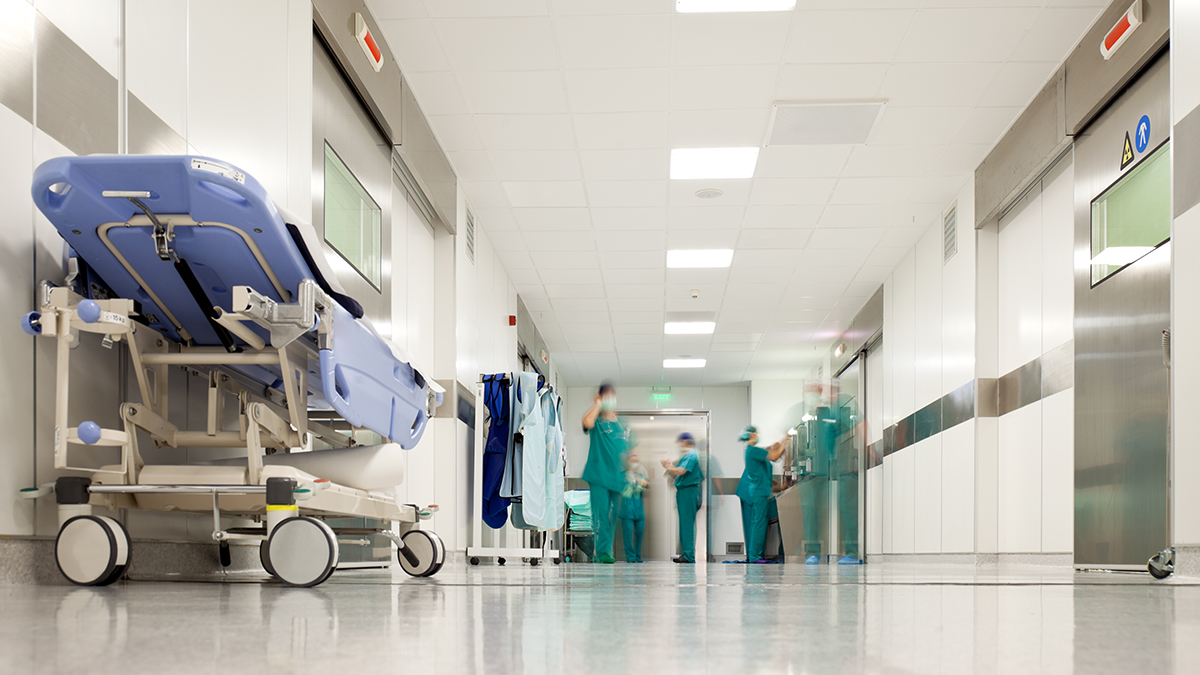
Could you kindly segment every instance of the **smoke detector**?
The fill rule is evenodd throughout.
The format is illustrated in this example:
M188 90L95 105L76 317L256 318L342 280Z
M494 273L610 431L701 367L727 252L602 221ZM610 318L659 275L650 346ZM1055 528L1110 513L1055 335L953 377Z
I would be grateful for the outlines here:
M707 188L698 190L695 194L699 199L713 199L721 197L723 194L722 190L715 188Z

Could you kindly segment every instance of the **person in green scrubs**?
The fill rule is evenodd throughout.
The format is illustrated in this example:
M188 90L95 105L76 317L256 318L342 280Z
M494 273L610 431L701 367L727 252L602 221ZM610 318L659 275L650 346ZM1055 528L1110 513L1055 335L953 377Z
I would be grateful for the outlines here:
M595 543L595 562L609 564L616 562L613 556L613 538L616 514L626 481L626 454L637 445L628 423L616 413L616 391L612 383L606 382L601 384L592 406L582 418L582 428L589 436L589 451L582 477L589 485Z
M786 437L767 448L757 447L758 435L756 427L746 425L738 440L746 443L744 470L735 493L741 502L743 530L747 553L747 562L765 564L771 562L763 557L768 523L768 514L772 492L773 477L771 463L781 458L786 446Z
M645 516L643 500L643 492L649 484L646 469L641 465L635 452L631 450L628 454L628 469L626 473L626 484L622 493L620 509L618 514L621 520L625 557L627 563L642 563L642 544L645 528Z
M696 452L694 437L685 431L678 436L677 443L683 455L675 464L665 459L661 461L668 475L674 476L681 548L681 555L671 559L676 563L692 563L696 562L695 549L696 532L695 527L696 516L701 504L700 484L703 479L698 453Z

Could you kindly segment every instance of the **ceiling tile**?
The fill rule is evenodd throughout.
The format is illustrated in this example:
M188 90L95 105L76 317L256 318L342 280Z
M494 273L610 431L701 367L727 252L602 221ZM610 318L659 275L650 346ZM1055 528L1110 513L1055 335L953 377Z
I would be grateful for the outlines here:
M640 268L665 269L666 257L665 250L656 252L638 251L605 251L600 253L600 264L605 269Z
M535 265L537 269L600 269L600 259L596 251L563 251L549 252L539 251L530 254L531 264Z
M571 116L554 114L543 115L539 114L521 115L499 114L501 115L476 115L474 118L485 147L489 150L517 150L522 151L563 149L572 151L575 147L575 142Z
M816 225L824 208L822 205L756 205L752 204L746 208L742 226L746 228L768 228L773 229L797 227L812 227Z
M607 232L596 237L596 247L602 251L655 251L660 253L664 250L666 238L666 231L647 231L634 236L621 232Z
M1017 117L1020 112L1020 108L975 108L964 124L952 140L953 144L979 144L994 145Z
M885 108L881 117L869 140L869 145L918 145L937 138L937 145L945 145L963 125L969 116L972 109L966 107L956 108L897 108L889 106Z
M833 283L848 283L854 279L860 268L856 266L836 266L832 267L811 268L807 267L797 267L791 279L792 282Z
M541 283L541 279L537 270L531 269L513 269L507 271L509 279L514 285L533 285Z
M502 181L565 181L582 179L577 152L564 150L552 151L528 151L506 150L488 152L491 164L498 179Z
M1083 36L1101 12L1101 8L1095 6L1074 8L1045 8L1009 58L1015 61L1047 61L1056 63L1062 60Z
M609 298L609 305L613 311L653 311L662 312L664 309L664 301L659 298ZM631 272L635 272L644 273L653 271L647 270L631 270ZM651 283L662 283L661 282L649 282Z
M859 62L886 63L891 62L915 13L910 10L876 10L869 11L805 11L797 14L796 27L788 42L785 58L788 63L854 63Z
M440 143L447 152L483 150L485 148L474 118L468 115L457 115L455 116L430 116L430 123Z
M897 178L846 178L840 179L830 198L830 204L882 204L910 202L917 203L944 203L954 196L964 181L955 177Z
M639 231L644 230L660 230L666 228L667 209L660 207L620 207L616 208L590 208L593 226L597 230L614 230L618 231L627 230Z
M872 251L864 263L867 267L886 267L894 269L912 249L911 247L879 247Z
M927 223L940 215L944 202L939 201L925 204L831 204L826 207L820 219L820 227L875 227L916 226Z
M776 249L762 249L740 250L735 251L732 267L751 270L762 267L795 267L801 258L802 249L774 248Z
M450 65L444 55L433 21L425 19L419 20L381 20L379 24L388 44L404 73L413 73L423 71L446 71L450 69Z
M662 323L664 314L662 311L610 311L613 324L646 323Z
M751 204L779 205L808 204L824 204L829 198L836 182L833 178L815 179L786 179L760 178L755 180L750 197Z
M384 2L372 2L371 7L373 15L380 20L381 25L389 20L404 19L427 18L429 14L424 5L423 0L388 0Z
M584 208L516 208L511 210L521 230L527 231L590 230L591 226L588 210Z
M476 114L531 114L564 113L569 110L560 72L556 71L524 71L520 72L458 72L458 82L470 111Z
M672 17L668 15L610 15L608 16L558 17L555 21L558 47L565 68L596 68L669 66L672 25Z
M715 330L714 341L717 335L724 333L738 334L753 333L765 333L769 323L765 318L748 321L718 321Z
M803 178L836 176L841 172L851 152L851 147L847 146L823 145L825 146L801 146L793 147L781 146L761 148L754 176L758 178Z
M880 240L885 230L881 228L821 228L814 232L808 244L808 249L869 248L874 247Z
M667 68L624 68L618 69L584 70L567 70L566 75L567 89L572 113L583 113L663 111L668 109L670 72Z
M1036 62L1011 62L1005 63L976 103L981 106L1002 107L1016 106L1022 108L1037 94L1056 70L1058 61Z
M651 299L664 297L664 290L663 286L639 284L620 284L606 286L606 290L608 298L613 299L623 299L627 298L636 299Z
M605 268L603 276L606 284L663 284L665 280L665 274L663 269L629 269Z
M799 265L810 267L825 267L858 266L864 264L869 254L868 250L853 248L849 249L805 249L800 257Z
M646 148L668 148L668 112L652 112L650 113L623 113L577 114L573 116L579 149L623 149Z
M852 283L858 284L865 283L881 284L890 277L895 268L890 266L871 266L867 265L862 268Z
M506 250L496 249L497 254L506 270L523 269L533 269L535 268L532 256L522 248L521 250ZM497 232L491 235L494 248L495 242L495 235L501 233ZM512 235L516 235L515 231Z
M1007 60L1027 30L1034 22L1041 10L1035 8L991 8L976 9L923 9L917 13L909 27L896 57L897 62L1001 62Z
M669 312L716 312L721 308L722 302L722 298L718 296L706 297L705 295L695 299L681 293L665 299L665 309Z
M505 182L501 184L512 206L517 208L524 207L582 207L587 205L582 182L574 181L527 181L523 182Z
M699 205L710 206L736 206L745 205L749 197L752 186L752 179L704 179L700 180L670 180L670 205L674 207L687 207ZM701 198L696 195L699 190L716 189L722 191L722 196L715 198Z
M586 299L590 298L597 299L601 299L605 297L604 286L600 284L557 284L545 286L547 295L552 299Z
M540 269L539 273L541 282L547 285L556 284L603 284L599 269ZM558 317L560 322L568 320L560 314Z
M713 344L727 343L742 344L754 344L761 340L762 336L762 332L744 333L729 333L718 331L713 334Z
M663 326L660 324L622 324L613 326L613 331L614 335L617 339L628 338L633 339L633 336L653 336L653 342L661 343L663 337Z
M518 229L517 223L513 216L512 210L508 208L472 208L473 212L480 228L487 232L512 231Z
M430 4L430 13L437 17L490 17L513 16L542 16L547 14L547 7L546 0L506 0L500 3L493 0L438 0ZM377 3L372 2L372 8Z
M922 145L869 145L855 147L841 175L849 177L921 176L925 175L943 147L932 142Z
M741 250L748 249L799 249L805 247L813 231L812 229L790 228L788 229L747 229L740 232L737 248Z
M675 16L673 65L680 66L747 64L778 64L783 54L791 17L791 12L767 12L763 13L683 14Z
M719 206L715 204L709 204L704 206L674 206L667 212L667 228L672 229L684 229L690 231L705 229L734 229L738 228L746 208L742 206ZM720 202L716 199L711 202Z
M602 3L598 3L593 0L551 0L551 4L556 15L564 16L577 15L636 14L673 14L675 10L675 0L607 0Z
M415 72L407 74L407 79L422 110L430 115L454 115L469 114L469 110L454 74L450 72Z
M901 248L905 249L912 248L928 229L927 225L917 227L890 227L885 229L882 236L877 243L881 247L886 247Z
M686 285L690 288L703 287L719 289L728 281L730 270L726 268L708 269L690 269L668 268L666 272L665 281L678 290Z
M935 176L952 176L957 175L968 176L973 174L992 148L988 145L951 145L944 148L937 158L929 168L928 175Z
M670 106L672 110L712 109L716 101L737 101L745 107L768 106L772 99L777 77L778 66L773 64L744 66L724 65L673 68L670 72Z
M632 149L630 150L584 150L579 153L579 160L582 164L584 177L590 180L664 180L669 179L670 154L664 149Z
M906 63L893 65L889 70L879 91L879 96L889 100L889 107L950 107L974 105L1000 68L997 63Z
M629 180L627 181L586 181L588 201L590 205L596 207L657 207L665 206L667 202L667 180Z
M818 64L796 64L786 65L781 68L775 92L775 98L781 100L811 101L818 100L866 100L876 98L889 66L884 63L862 64L822 63Z
M704 229L695 231L673 230L668 230L666 242L668 249L731 249L736 246L739 232L735 229Z
M590 251L595 250L596 244L591 232L565 231L524 232L522 236L528 251L540 251L565 252L572 251Z
M460 181L469 182L483 182L496 180L496 175L486 152L480 151L464 151L460 152L447 152L448 157L454 169L456 176Z
M701 110L671 111L670 116L670 148L700 148L761 146L764 140L769 112L767 107L751 109Z
M503 71L557 69L559 64L553 40L550 20L546 17L523 17L519 18L477 18L441 19L436 22L448 62L455 71Z
M466 193L471 204L478 208L500 208L509 206L505 193L501 188L499 183L491 182L464 182L460 183Z

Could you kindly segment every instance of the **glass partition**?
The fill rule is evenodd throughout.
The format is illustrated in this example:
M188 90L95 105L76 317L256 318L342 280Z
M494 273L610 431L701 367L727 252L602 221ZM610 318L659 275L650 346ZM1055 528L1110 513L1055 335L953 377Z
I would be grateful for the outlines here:
M376 289L380 289L382 260L382 211L330 145L326 142L324 161L324 235L326 242Z
M1162 145L1096 198L1091 204L1091 282L1094 286L1152 251L1170 238L1171 216L1169 142Z

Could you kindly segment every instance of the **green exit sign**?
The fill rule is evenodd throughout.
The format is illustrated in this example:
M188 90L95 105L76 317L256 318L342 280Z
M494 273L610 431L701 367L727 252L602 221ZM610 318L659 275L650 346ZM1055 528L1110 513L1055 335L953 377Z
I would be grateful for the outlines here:
M656 402L671 401L671 393L652 393L652 400Z

